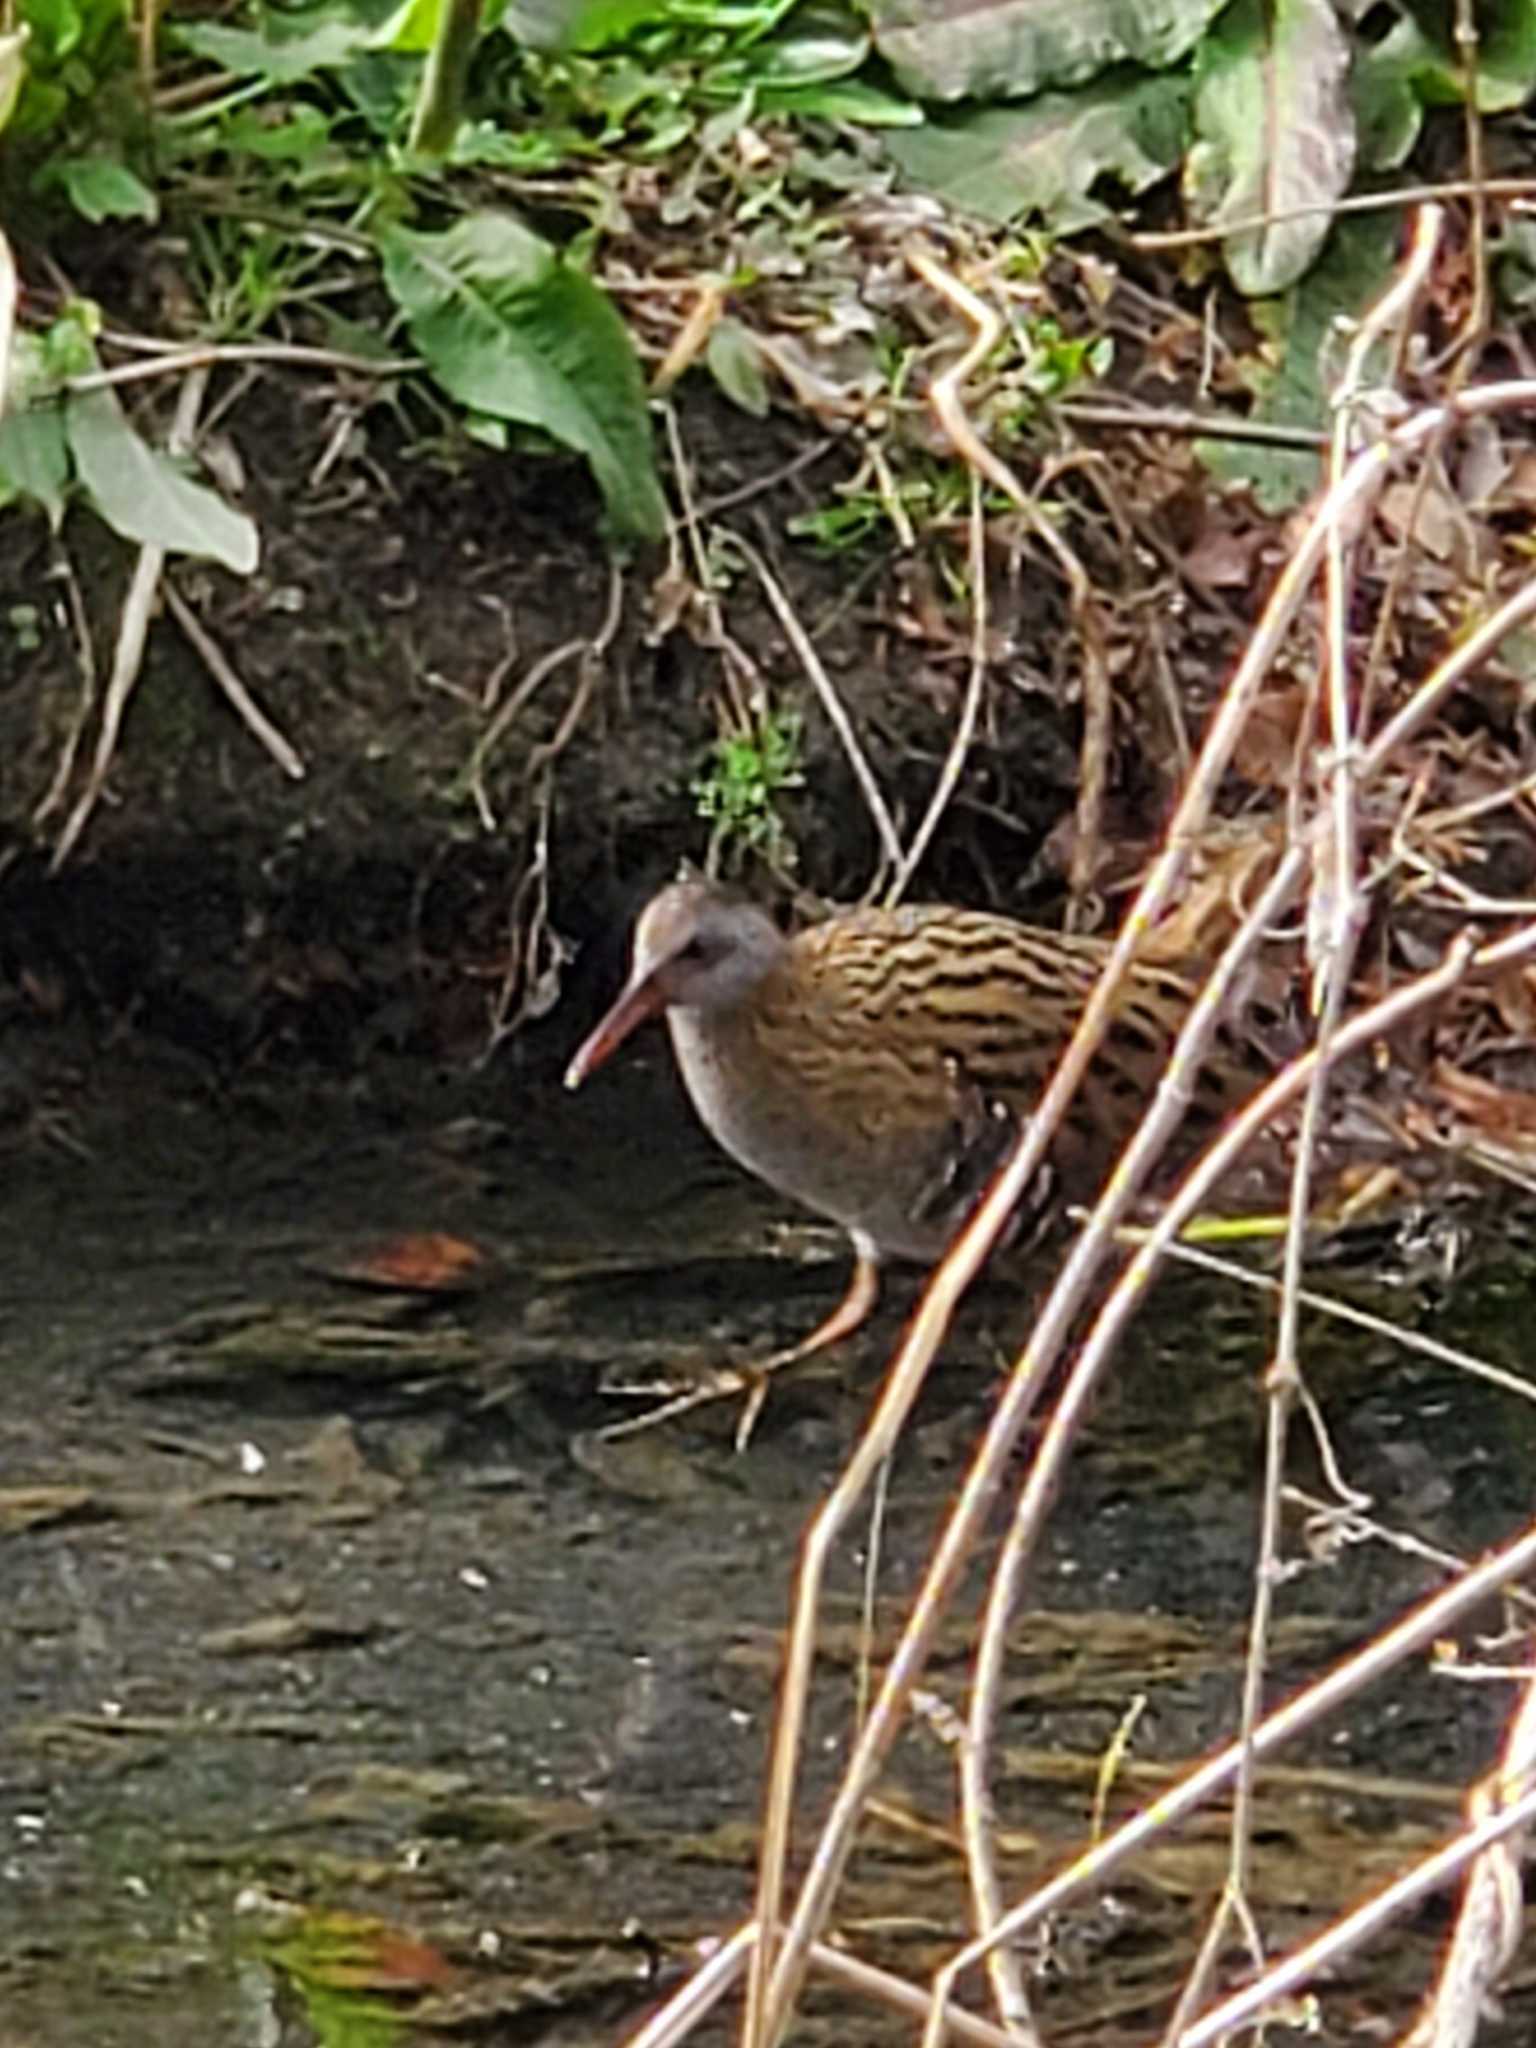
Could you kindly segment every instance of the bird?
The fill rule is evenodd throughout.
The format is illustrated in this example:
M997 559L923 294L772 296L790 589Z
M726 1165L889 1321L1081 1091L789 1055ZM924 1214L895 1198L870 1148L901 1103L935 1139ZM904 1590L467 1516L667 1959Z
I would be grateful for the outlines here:
M625 986L568 1064L565 1086L578 1089L645 1021L664 1016L681 1077L701 1122L726 1153L763 1182L846 1231L855 1259L845 1298L805 1339L765 1363L765 1371L824 1348L856 1330L876 1304L881 1266L891 1258L929 1263L941 1257L1035 1104L1111 951L1108 939L1034 927L996 913L939 905L843 910L788 937L757 903L693 875L660 888L637 917ZM1065 1203L1091 1196L1152 1095L1194 993L1186 978L1169 966L1137 961L1126 976L1112 1022L1050 1155L1015 1220L1015 1233L1038 1232ZM1242 1064L1219 1052L1197 1074L1186 1127L1209 1125L1230 1106Z

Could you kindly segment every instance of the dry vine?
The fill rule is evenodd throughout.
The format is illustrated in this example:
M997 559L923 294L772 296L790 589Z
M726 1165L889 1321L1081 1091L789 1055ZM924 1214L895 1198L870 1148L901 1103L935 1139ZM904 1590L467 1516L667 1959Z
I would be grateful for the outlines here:
M1478 417L1536 409L1536 389L1523 382L1465 388L1417 411L1362 405L1364 364L1383 341L1404 334L1435 246L1438 216L1426 211L1399 279L1357 335L1341 385L1334 468L1211 719L1161 848L1122 927L1102 980L1031 1121L926 1291L892 1363L868 1429L805 1535L785 1650L767 1786L755 1915L633 2040L633 2048L673 2044L746 1972L745 2048L771 2048L786 2035L807 1973L829 1973L896 2010L925 2014L924 2048L952 2039L1031 2046L1044 2040L1021 1969L1019 1938L1223 1787L1236 1784L1227 1886L1163 2039L1184 2048L1219 2040L1306 1985L1329 1957L1349 1952L1410 1901L1477 1863L1452 1954L1411 2038L1412 2048L1470 2039L1467 2020L1509 1956L1512 1926L1509 1851L1495 1849L1536 1814L1529 1781L1530 1703L1517 1719L1505 1763L1457 1835L1368 1904L1271 1969L1249 1895L1255 1767L1533 1566L1536 1532L1527 1528L1481 1564L1470 1566L1277 1712L1263 1713L1273 1593L1280 1576L1288 1426L1298 1403L1319 1430L1325 1470L1337 1470L1301 1368L1302 1247L1329 1074L1404 1021L1536 958L1536 923L1517 920L1524 906L1491 898L1476 907L1507 927L1484 943L1458 933L1434 964L1362 1001L1355 988L1356 951L1366 909L1407 856L1373 864L1366 806L1456 687L1536 605L1536 580L1496 607L1375 729L1361 728L1375 693L1355 688L1345 622L1372 507L1390 475ZM999 1874L990 1780L1009 1624L1084 1414L1153 1275L1246 1144L1300 1103L1277 1348L1266 1382L1270 1444L1240 1733L1226 1749L1026 1898L1009 1904ZM787 1886L823 1588L834 1544L888 1461L959 1302L1033 1176L1113 1014L1118 980L1176 901L1259 693L1320 572L1324 650L1319 703L1300 728L1325 732L1328 751L1293 796L1284 843L1198 994L1155 1096L1034 1320L868 1709L850 1736L848 1763L792 1901ZM853 1842L964 1570L972 1563L1021 1437L1116 1251L1117 1235L1188 1106L1200 1065L1260 946L1305 890L1312 1042L1260 1088L1189 1170L1098 1306L1046 1419L992 1565L959 1757L959 1789L975 1931L927 1987L901 1983L827 1943L831 1914ZM1253 1982L1212 2005L1212 1975L1234 1918L1250 1942ZM997 484L999 464L973 442L952 385L945 422L980 474ZM962 1978L985 1963L994 2012L969 2012L956 2001ZM1339 1501L1322 1512L1360 1520L1365 1499L1336 1473ZM967 293L924 258L923 275L973 315Z

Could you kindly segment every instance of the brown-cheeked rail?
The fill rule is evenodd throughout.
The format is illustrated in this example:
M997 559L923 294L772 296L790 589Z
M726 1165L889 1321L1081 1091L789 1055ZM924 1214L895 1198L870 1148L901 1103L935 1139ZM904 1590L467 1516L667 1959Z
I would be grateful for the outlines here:
M887 1257L932 1262L942 1254L1000 1160L1017 1120L1030 1114L1109 953L1108 941L1029 927L999 915L943 906L845 911L787 938L758 906L694 878L664 886L638 917L627 984L569 1064L565 1085L575 1089L644 1021L664 1014L685 1086L706 1129L732 1158L772 1187L847 1230L856 1265L845 1299L805 1340L760 1365L756 1376L835 1342L861 1325L877 1300L879 1264ZM1192 996L1189 984L1168 968L1146 964L1130 970L1113 1023L1020 1224L1034 1226L1050 1204L1090 1197L1149 1101ZM1189 1123L1205 1126L1254 1081L1253 1063L1219 1057L1200 1072ZM754 1379L738 1371L639 1420L645 1424Z

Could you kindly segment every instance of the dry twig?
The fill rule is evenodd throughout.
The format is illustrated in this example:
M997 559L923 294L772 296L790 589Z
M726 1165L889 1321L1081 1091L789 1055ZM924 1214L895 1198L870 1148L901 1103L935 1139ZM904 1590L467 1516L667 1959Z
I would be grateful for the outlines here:
M66 821L50 863L50 872L57 873L67 860L97 806L111 768L126 707L140 675L149 626L165 562L165 549L148 543L140 549L120 619L116 651L102 711L95 752L85 786ZM194 444L197 420L210 373L204 367L190 372L181 387L167 449L172 456L185 455Z
M211 677L248 729L290 779L302 780L306 772L302 757L259 707L223 653L168 575L163 587L167 607L201 658Z

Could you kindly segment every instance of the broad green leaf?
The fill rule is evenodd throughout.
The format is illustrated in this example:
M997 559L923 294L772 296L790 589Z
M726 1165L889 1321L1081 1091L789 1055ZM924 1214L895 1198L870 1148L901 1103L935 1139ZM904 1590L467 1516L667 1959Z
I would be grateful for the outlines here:
M126 51L130 15L122 0L25 0L17 11L31 30L34 40L29 59L35 69L55 69L72 57L85 57L93 63L110 47L120 54Z
M1520 107L1536 85L1536 0L1485 0L1475 8L1477 105L1486 114ZM1461 105L1466 99L1464 66L1455 39L1455 0L1412 0L1405 11L1411 18L1400 22L1378 47L1391 51L1397 61L1410 63L1421 95L1430 104Z
M1521 107L1536 89L1536 0L1505 0L1478 17L1481 30L1477 64L1477 106L1487 114Z
M664 0L511 0L502 18L502 28L526 48L543 52L596 51L621 42L641 27L668 23L674 18Z
M69 394L65 402L65 428L77 475L99 515L123 537L178 553L211 558L244 575L253 572L260 551L254 522L225 503L216 493L186 476L168 456L150 446L133 429L111 389Z
M870 11L876 49L892 66L902 87L919 97L941 101L1022 97L1053 87L1078 86L1116 65L1131 64L1159 72L1177 63L1196 45L1225 0L875 0Z
M1235 0L1201 48L1193 116L1202 139L1191 153L1185 181L1199 211L1215 225L1274 215L1272 225L1237 229L1223 244L1232 281L1247 295L1269 295L1286 288L1306 271L1328 233L1334 206L1348 186L1355 158L1355 132L1347 88L1348 48L1333 0Z
M40 504L55 532L61 523L70 470L60 404L48 402L8 412L0 421L0 499L7 503L21 496Z
M1402 221L1398 212L1340 217L1319 259L1295 287L1278 299L1255 301L1249 311L1266 338L1263 352L1240 364L1258 399L1251 416L1257 421L1327 432L1330 422L1328 391L1338 368L1338 321L1356 321L1390 279ZM1264 512L1278 515L1300 503L1319 486L1323 472L1321 455L1211 439L1196 444L1201 460L1220 480L1248 487Z
M69 104L69 95L55 82L24 73L19 96L8 124L11 134L16 137L29 137L48 134L65 118Z
M420 59L388 52L370 50L359 55L337 72L337 83L357 113L366 121L382 142L392 143L403 115L410 110L420 75Z
M154 224L159 218L158 196L122 162L101 154L79 158L56 158L46 167L45 182L63 187L74 210L85 219L94 223L113 218L138 218Z
M372 46L372 32L363 22L330 19L302 33L285 36L224 26L214 22L178 22L172 30L176 43L238 75L255 75L274 85L292 84L322 70L340 68Z
M883 143L910 183L928 189L956 207L998 222L1009 222L1030 211L1042 214L1053 229L1063 233L1103 218L1109 210L1091 197L1091 189L1100 176L1111 175L1130 192L1139 192L1163 176L1177 163L1186 138L1189 85L1183 78L1170 74L1133 80L1102 81L1075 93L1044 94L1022 106L984 108L954 116L931 117L924 126L887 137Z
M536 427L589 460L615 529L627 537L659 538L668 514L654 464L644 386L628 333L610 302L590 279L560 258L551 246L507 216L482 211L436 236L388 226L379 232L386 285L406 315L413 342L447 392L470 409Z

